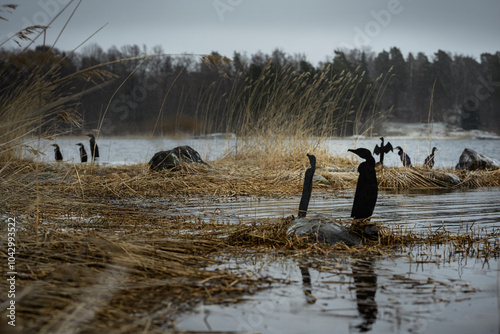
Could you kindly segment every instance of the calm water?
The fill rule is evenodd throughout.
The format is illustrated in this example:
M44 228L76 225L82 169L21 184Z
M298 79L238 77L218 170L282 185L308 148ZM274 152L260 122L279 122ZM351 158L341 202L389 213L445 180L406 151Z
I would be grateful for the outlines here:
M500 264L498 258L477 258L451 252L448 246L410 248L394 256L367 257L329 256L324 258L290 257L277 254L249 254L234 258L234 253L222 258L224 268L282 279L281 283L275 283L263 291L224 303L201 304L192 312L181 315L177 321L177 329L188 331L232 331L274 333L455 333L500 333ZM477 234L497 232L493 236L498 243L500 222L500 188L478 188L480 189L391 192L380 191L374 220L380 223L405 226L417 233L444 229L458 233L474 230ZM204 220L243 223L260 218L285 217L296 214L299 198L269 198L242 197L229 199L213 198L180 198L176 201L148 200L128 201L122 205L135 205L161 216L178 215L197 216ZM206 161L214 160L235 147L235 140L192 140L100 139L98 143L101 155L100 164L118 165L148 162L155 152L181 145L189 145L198 150ZM423 140L386 138L394 145L404 146L415 164L420 164L433 146L441 148L436 157L437 168L454 167L465 146L493 158L500 159L500 140L437 140L430 142ZM318 191L312 195L310 211L345 220L349 218L354 194L353 190L337 191ZM348 155L347 149L357 147L373 148L380 140L346 140L329 140L328 145L333 155ZM87 137L80 139L58 138L65 161L78 162L77 142L84 142L89 151ZM398 154L392 153L386 156L386 165L400 166ZM46 142L40 147L46 152L45 161L53 161L52 147Z

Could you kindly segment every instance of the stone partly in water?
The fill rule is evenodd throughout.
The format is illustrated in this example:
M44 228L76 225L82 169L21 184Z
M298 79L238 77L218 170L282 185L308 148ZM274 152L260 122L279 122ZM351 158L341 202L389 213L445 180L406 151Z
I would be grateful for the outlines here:
M434 172L422 172L420 173L428 178L435 180L437 182L435 182L437 186L446 187L450 187L458 185L462 182L461 181L459 177L453 174L449 173L438 172L432 171Z
M307 237L309 242L320 242L334 245L342 242L348 246L354 246L361 245L362 241L360 237L340 224L332 221L327 218L318 215L308 218L302 218L296 219L292 222L287 231L287 235L291 236L295 235L299 237Z
M207 165L201 158L198 152L189 146L181 146L170 150L157 152L152 158L149 162L150 169L157 171L160 171L165 169L169 170L173 169L178 170L183 163L198 163L202 164Z
M313 184L323 185L327 185L327 186L331 185L329 181L324 177L322 175L316 174L313 177Z
M459 159L459 163L456 165L456 169L469 170L471 171L476 170L492 170L500 168L500 163L498 160L490 158L479 153L473 150L466 148L461 155Z

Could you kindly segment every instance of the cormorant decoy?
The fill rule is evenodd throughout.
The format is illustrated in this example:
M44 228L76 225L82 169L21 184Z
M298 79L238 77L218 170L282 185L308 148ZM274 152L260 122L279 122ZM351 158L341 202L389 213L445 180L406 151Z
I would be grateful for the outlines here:
M381 142L381 146L376 145L374 149L374 154L376 155L380 155L380 164L383 165L384 155L389 152L394 150L390 142L387 142L384 146L384 138L382 137L380 137Z
M406 154L400 146L398 146L394 148L399 150L398 154L400 157L404 167L411 167L411 161L410 157Z
M81 146L80 147L80 155L81 161L82 163L87 162L87 153L82 143L79 143L75 145Z
M306 218L307 210L312 189L312 184L316 163L316 158L312 155L308 154L309 160L311 164L311 168L307 169L305 174L303 191L299 207L298 218L291 223L287 230L287 235L290 236L306 237L309 241L314 242L318 241L327 243L332 245L342 242L348 246L352 246L361 244L361 240L357 234L352 232L340 223L333 221L329 218L318 215Z
M359 148L355 150L349 149L349 151L356 154L361 158L366 160L360 164L358 168L359 175L351 215L352 218L357 219L369 219L372 215L376 204L378 193L378 185L375 168L375 161L369 149L364 148Z
M91 156L92 160L90 161L95 161L96 158L99 158L99 151L94 135L90 134L87 134L88 137L90 137L90 146Z
M305 173L303 189L300 203L299 206L298 218L302 218L306 216L307 210L309 203L312 191L313 176L315 172L316 166L316 159L314 155L307 154L310 162L311 167L307 169Z
M63 157L60 151L60 149L58 145L57 144L53 144L51 145L55 147L54 151L55 153L55 160L58 161L62 161L63 159Z
M430 169L432 169L434 165L434 161L435 151L437 151L437 148L435 147L433 147L432 152L429 156L427 156L424 162L424 167L426 167Z

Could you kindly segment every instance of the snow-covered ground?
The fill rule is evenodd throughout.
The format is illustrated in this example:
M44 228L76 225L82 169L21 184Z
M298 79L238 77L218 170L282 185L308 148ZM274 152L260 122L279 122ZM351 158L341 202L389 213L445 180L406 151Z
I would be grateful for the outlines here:
M417 139L422 138L445 139L457 138L458 139L500 139L500 136L490 132L478 130L463 130L455 127L451 127L444 123L407 123L385 122L380 129L380 134L384 136L413 138Z

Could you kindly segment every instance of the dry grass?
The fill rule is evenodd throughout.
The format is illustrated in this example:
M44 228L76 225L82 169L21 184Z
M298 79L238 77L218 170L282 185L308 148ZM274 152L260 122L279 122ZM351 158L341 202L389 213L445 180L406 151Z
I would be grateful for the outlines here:
M181 172L149 172L147 165L138 165L122 167L106 167L77 164L43 165L27 162L5 164L0 170L0 191L5 211L31 215L41 214L44 218L56 217L62 214L90 216L94 213L98 213L113 221L120 220L124 214L136 216L142 215L149 207L142 210L134 204L127 208L125 199L158 198L209 197L219 198L245 196L270 197L299 196L301 192L304 170L308 167L298 155L292 155L283 161L277 160L254 159L244 156L228 157L211 163L211 167L195 164L185 167ZM458 185L454 186L438 180L422 171L405 168L385 168L378 172L379 186L383 189L431 189L443 187L476 187L500 185L500 171L477 171L473 172L451 171L445 172L458 176L463 181ZM357 181L357 172L328 172L319 166L318 173L326 177L332 186L322 188L332 190L354 188ZM354 162L347 159L341 163L344 168L354 168Z
M42 164L17 159L25 136L35 133L42 137L41 128L55 118L78 124L78 118L70 104L76 96L60 93L74 76L63 78L58 75L63 58L31 59L24 53L16 60L30 63L32 71L0 99L0 193L1 215L18 218L18 229L16 235L17 307L18 325L29 333L162 333L175 324L175 316L201 302L235 301L238 296L251 293L268 285L271 280L254 272L214 269L213 265L220 264L221 253L240 254L247 251L267 253L271 251L299 256L303 254L325 255L334 253L388 255L415 244L450 243L459 251L490 256L499 252L499 245L474 234L456 236L439 231L423 236L408 231L383 229L380 240L359 248L308 243L303 240L286 238L286 230L291 218L232 225L202 222L199 217L170 217L153 205L143 203L144 199L176 200L196 196L213 198L247 196L267 197L298 196L302 189L303 171L307 166L306 152L315 154L324 167L335 165L347 169L357 166L353 160L334 160L322 146L322 139L335 133L346 133L349 126L357 134L368 133L382 113L370 109L362 128L360 120L371 97L375 100L387 84L388 76L381 77L372 87L361 87L362 73L347 73L331 78L326 68L313 79L285 67L273 74L268 67L259 79L244 89L250 97L247 105L237 105L237 90L230 99L225 130L239 132L241 140L235 154L211 163L213 167L191 165L178 172L150 173L145 165L120 167L62 164ZM391 188L429 188L443 186L414 170L384 169L379 175L380 186ZM479 173L460 174L463 186L499 185L499 171ZM355 186L357 172L325 173L335 189ZM78 73L90 80L107 80L112 75L99 70L104 64ZM357 110L352 110L350 102L359 91L364 98ZM224 66L226 59L202 58L209 65ZM7 234L2 224L0 241L3 245ZM0 284L3 291L7 284L4 279ZM0 69L2 75L9 75L6 69ZM240 118L230 111L239 111Z
M18 273L16 301L17 305L18 327L30 329L24 333L93 333L98 332L135 333L150 328L149 333L158 333L173 325L175 315L192 307L199 301L221 300L237 297L243 293L252 293L269 280L262 277L251 277L244 273L226 270L211 270L208 266L218 263L215 257L210 255L220 249L220 241L195 239L188 236L173 238L166 236L161 229L138 230L128 229L124 234L117 234L110 231L76 231L66 232L46 227L43 231L43 241L34 243L32 232L17 232L17 244L16 269Z
M406 168L402 167L400 168L384 168L380 170L377 175L380 187L387 189L424 189L447 188L464 188L493 187L500 186L500 170L488 171L480 171L444 170L438 170L431 172L426 169ZM440 178L432 174L433 172L440 174L446 174L457 177L461 182L456 185L446 181L446 179Z
M300 194L304 166L292 159L279 163L283 169L276 171L276 164L256 164L244 156L232 160L228 157L212 163L212 168L188 166L179 172L149 173L145 165L122 167L104 167L88 165L38 165L29 162L5 165L0 179L5 215L18 218L16 270L19 274L17 281L18 318L28 333L81 333L108 332L114 327L116 333L161 332L174 325L177 314L191 309L198 303L233 301L267 286L271 279L245 270L213 269L221 263L222 255L261 254L273 253L290 256L324 256L338 254L349 256L392 256L404 254L410 248L446 244L450 253L485 258L500 255L498 232L476 233L470 230L458 235L439 229L420 234L402 227L381 226L381 238L362 247L350 248L342 244L332 247L286 236L286 230L292 218L263 220L235 225L203 222L196 216L169 217L140 200L161 198L176 200L183 197L210 196L214 198L245 196L296 196ZM409 181L397 181L395 187L429 186L416 171L401 169L385 169L378 178L398 177ZM357 172L343 173L333 188L354 187L357 177ZM474 185L481 179L498 181L498 172L474 173ZM8 284L4 279L2 289ZM2 233L3 244L6 233Z

